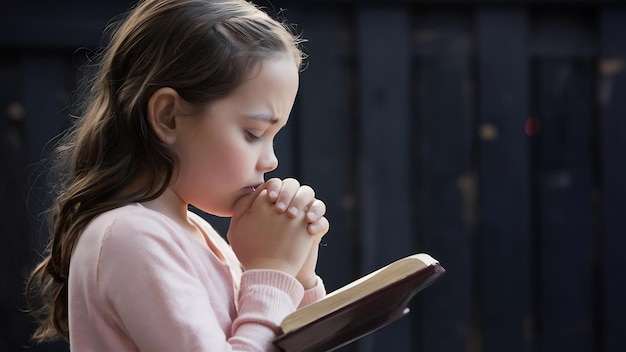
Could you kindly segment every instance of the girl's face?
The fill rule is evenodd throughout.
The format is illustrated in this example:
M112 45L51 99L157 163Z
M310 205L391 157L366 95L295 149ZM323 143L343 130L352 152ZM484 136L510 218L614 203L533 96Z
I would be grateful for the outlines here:
M273 146L274 138L280 129L286 124L295 99L299 84L298 69L292 59L286 55L264 60L252 70L250 78L228 96L211 103L198 115L177 119L177 137L173 146L178 156L178 176L170 187L183 201L211 214L222 216L231 216L234 205L239 198L252 192L252 188L264 183L264 174L273 170L279 165Z

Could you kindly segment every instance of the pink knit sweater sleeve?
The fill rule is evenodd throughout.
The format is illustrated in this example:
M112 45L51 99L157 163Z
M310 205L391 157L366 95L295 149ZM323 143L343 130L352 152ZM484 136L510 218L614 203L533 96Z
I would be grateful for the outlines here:
M303 307L319 300L326 296L326 291L325 286L321 278L317 277L317 286L305 291L304 296L299 305L298 308L302 308Z
M273 351L272 341L278 331L278 325L285 316L293 311L304 301L316 300L323 292L318 288L308 291L304 300L305 293L301 285L292 277L281 272L265 270L246 271L242 275L237 297L222 297L229 294L228 288L209 288L211 295L207 294L206 283L199 279L198 267L184 247L171 238L170 234L162 230L162 224L153 224L146 222L139 229L136 223L121 223L109 227L103 240L99 256L97 283L100 292L99 303L110 306L124 335L128 336L140 351ZM234 321L225 322L226 316L216 314L213 300L222 301L237 299L237 312ZM231 333L224 332L223 325L232 323Z

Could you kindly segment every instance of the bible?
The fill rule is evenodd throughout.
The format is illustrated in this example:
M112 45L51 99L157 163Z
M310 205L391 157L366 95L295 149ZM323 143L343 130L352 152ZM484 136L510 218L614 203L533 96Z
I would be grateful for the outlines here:
M287 316L280 325L282 332L274 341L274 345L284 352L310 352L331 351L357 340L389 324L407 314L409 301L419 292L429 286L446 271L437 260L425 253L417 253L397 260L365 276L330 293L321 300L299 309Z

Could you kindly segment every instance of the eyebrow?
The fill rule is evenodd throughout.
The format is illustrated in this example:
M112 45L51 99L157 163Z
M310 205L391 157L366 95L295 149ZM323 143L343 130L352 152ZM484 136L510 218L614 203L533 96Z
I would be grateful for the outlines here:
M274 117L270 114L264 113L252 113L245 116L252 119L258 120L272 124L275 124L279 122L279 118Z

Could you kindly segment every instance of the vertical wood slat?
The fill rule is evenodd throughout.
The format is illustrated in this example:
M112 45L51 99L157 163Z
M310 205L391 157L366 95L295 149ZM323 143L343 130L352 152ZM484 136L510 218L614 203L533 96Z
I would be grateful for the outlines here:
M479 247L479 255L480 312L482 327L482 351L527 351L530 347L528 332L530 318L529 201L529 151L527 138L524 133L524 123L528 115L528 66L526 40L528 28L526 13L523 8L510 7L505 9L490 8L485 6L477 10L477 50L478 63L479 111L482 123L478 131L482 139L480 168L481 180L480 188L481 202L481 235Z
M3 243L0 247L0 295L0 328L4 332L2 344L7 350L17 350L29 340L29 334L32 327L27 318L18 308L24 308L26 304L22 295L24 275L28 273L32 264L32 242L30 236L30 225L24 197L26 178L27 152L28 147L24 132L24 117L20 110L23 106L20 92L21 80L18 61L13 54L0 59L0 112L0 178L0 231L3 235Z
M592 291L591 258L592 252L591 199L592 185L589 153L590 147L591 95L591 76L589 62L556 60L539 63L540 119L541 123L539 167L540 183L540 238L538 251L540 255L539 278L541 293L539 342L543 349L551 351L561 350L592 351L592 335L591 295Z
M624 250L626 243L624 236L626 205L626 163L623 158L626 153L626 101L623 97L626 93L626 43L623 38L626 31L626 11L622 9L613 9L608 7L600 11L601 59L599 63L599 69L601 77L600 96L602 123L603 153L604 211L605 233L603 247L603 265L604 272L602 321L604 334L602 343L605 352L614 352L626 350L626 343L624 339L624 318L626 314L626 275L626 262L624 258Z
M65 99L68 93L66 85L66 74L67 70L65 62L62 58L54 54L44 55L34 54L23 57L22 62L24 84L23 89L24 104L27 108L26 113L26 121L29 143L29 161L35 163L47 156L51 149L50 141L60 130L65 118L62 111L67 103Z
M469 19L466 14L420 12L413 20L416 26L413 37L417 54L415 82L418 86L415 103L421 124L414 133L420 137L419 156L422 160L420 171L421 177L420 188L424 203L416 217L421 218L419 250L429 253L438 258L447 270L446 275L434 285L418 296L421 314L418 333L421 339L415 349L421 351L468 351L469 319L471 304L471 284L470 237L465 222L466 202L469 207L475 206L471 188L475 186L475 181L469 170L470 165L472 115L470 107L470 92L467 88L470 77Z
M56 141L55 137L61 132L66 119L65 112L68 82L66 80L67 68L65 60L59 54L42 54L24 55L21 59L21 64L23 75L22 95L25 108L25 122L28 145L28 161L31 166L28 171L33 183L29 185L33 191L29 192L28 203L30 213L36 216L46 210L50 201L45 185L45 166L38 163L48 157ZM38 239L37 248L43 248L43 242L47 240L47 234L43 222L43 218L33 218L33 229Z
M535 93L540 130L537 140L536 159L537 188L533 192L536 197L536 232L534 241L537 264L533 273L535 280L538 344L544 350L567 350L592 351L593 335L592 294L593 290L592 269L593 242L591 197L593 190L591 151L591 128L593 68L589 59L592 47L591 36L584 18L575 13L548 13L536 17L532 42L542 44L534 46L541 49L536 52Z
M0 8L0 46L24 48L50 48L54 50L64 48L71 50L80 47L95 47L101 45L101 36L102 32L112 18L128 10L134 1L113 0L99 3L95 2L61 1L51 2L42 2L38 5L30 3L26 6L20 3L11 3L10 8L7 10Z
M325 240L328 245L319 249L318 272L323 277L329 292L356 279L355 255L354 250L352 216L354 200L353 187L350 181L353 176L352 161L352 140L354 133L352 128L351 81L352 77L344 55L346 43L349 39L345 21L340 12L327 9L323 11L308 9L299 13L289 11L303 28L303 35L306 39L305 47L310 56L306 68L302 74L297 121L299 140L299 172L304 183L312 185L318 197L327 203L327 216L332 226Z
M364 6L357 9L356 16L358 71L360 79L359 105L360 143L360 156L361 228L364 260L362 270L368 272L415 251L413 218L415 202L412 192L412 177L410 173L411 149L411 139L409 90L410 70L409 49L409 15L407 9L401 6L390 8ZM414 351L411 346L410 315L362 342L366 345L373 338L375 343L363 348L366 350L381 351L391 348L395 351Z
M60 132L65 122L66 116L63 109L67 103L66 98L69 81L66 81L67 67L65 59L60 54L47 54L36 53L31 55L25 55L21 57L22 81L22 97L25 108L25 122L28 145L28 160L33 167L28 169L30 180L37 182L29 184L28 205L31 216L31 226L34 248L38 253L42 252L48 235L42 218L34 218L47 208L49 204L47 189L43 189L43 180L34 178L47 171L38 163L49 155L53 142L50 140ZM68 343L62 342L47 343L31 347L35 351L55 351L68 350Z

